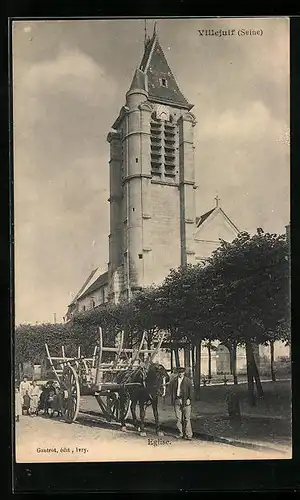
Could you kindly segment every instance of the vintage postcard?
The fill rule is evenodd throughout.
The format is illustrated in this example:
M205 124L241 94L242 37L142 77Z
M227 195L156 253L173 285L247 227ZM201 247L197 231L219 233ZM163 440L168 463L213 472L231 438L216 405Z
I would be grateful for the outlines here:
M12 22L12 122L14 197L15 313L14 344L14 414L15 457L17 463L292 459L291 409L290 266L289 18L252 18L16 20Z

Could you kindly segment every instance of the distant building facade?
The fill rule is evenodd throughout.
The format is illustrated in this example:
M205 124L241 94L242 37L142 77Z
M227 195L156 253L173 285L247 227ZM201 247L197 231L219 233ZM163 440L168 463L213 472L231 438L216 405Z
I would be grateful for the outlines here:
M65 319L70 320L72 316L78 313L94 308L107 302L108 300L108 273L106 272L103 273L100 268L95 268L89 275L87 279L72 301L68 307L68 310Z

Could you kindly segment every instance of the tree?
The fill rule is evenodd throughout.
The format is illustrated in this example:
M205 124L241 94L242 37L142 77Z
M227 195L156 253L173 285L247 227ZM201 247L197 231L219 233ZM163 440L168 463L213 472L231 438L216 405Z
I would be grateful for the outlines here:
M117 305L109 303L106 303L91 310L79 313L73 317L69 325L71 331L75 342L82 347L82 353L86 356L91 356L95 346L99 344L99 328L102 327L103 339L106 346L114 346L118 335L124 328L124 309L123 304ZM105 355L108 359L111 355L107 353Z
M185 363L190 365L190 357L186 352L194 351L193 357L195 366L193 366L195 391L198 398L200 397L201 359L201 342L205 340L212 340L215 338L210 323L211 298L210 291L209 274L204 266L199 264L195 266L190 265L184 266L170 272L159 289L161 308L160 327L170 330L171 341L175 354L176 365L179 365L179 358L178 349L181 348L185 349Z
M159 330L159 320L160 314L159 307L159 296L158 289L154 287L149 287L137 294L133 300L133 304L135 328L136 330L141 332L145 332L146 338L147 348L150 349L154 340L157 338L157 334Z
M276 382L276 376L274 368L274 341L272 340L269 341L270 345L270 365L271 377L272 381Z
M221 241L220 247L216 250L208 261L208 266L213 271L211 282L214 299L213 316L216 320L216 327L219 339L222 335L222 323L227 337L229 333L229 340L246 345L249 398L254 402L254 394L253 377L255 380L259 396L263 396L263 391L254 357L252 343L258 344L268 341L275 337L279 339L283 337L278 328L281 322L285 322L289 311L289 286L288 247L286 243L285 235L270 234L258 229L256 234L252 237L247 233L240 233L232 243ZM232 340L229 331L233 332Z
M232 342L231 347L230 345L230 350L231 368L231 372L233 376L234 385L237 385L238 383L237 370L237 346L238 346L236 342Z
M106 345L115 345L117 335L125 330L126 340L131 346L137 345L145 331L147 345L150 349L160 329L169 332L169 349L174 352L176 366L179 367L179 349L183 348L186 352L186 364L190 364L190 349L192 351L195 391L200 398L201 344L208 346L210 357L213 341L218 340L229 347L231 354L231 368L236 384L236 349L238 345L245 345L247 357L247 369L249 396L251 403L255 404L254 384L255 380L258 395L263 396L263 392L253 350L253 344L267 343L279 339L290 343L289 320L289 249L284 235L264 233L260 228L252 238L247 232L241 233L230 243L221 240L218 248L205 264L183 266L171 271L160 287L151 287L139 293L129 302L125 301L118 304L106 304L76 315L68 325L60 326L60 333L48 325L47 330L52 332L50 336L55 349L62 343L68 342L71 350L78 344L82 345L85 356L91 354L91 350L98 341L99 325L103 330ZM18 357L39 356L41 340L49 337L38 334L30 326L29 331L23 329L24 334L19 344ZM38 337L36 345L34 339ZM209 371L211 375L211 362Z
M16 367L26 362L29 362L33 364L42 364L45 360L47 355L46 354L45 344L48 344L51 355L62 356L62 346L65 346L67 355L76 355L74 345L74 339L72 333L66 324L53 324L47 323L45 324L36 324L38 325L24 324L18 325L15 330L14 343L14 355Z

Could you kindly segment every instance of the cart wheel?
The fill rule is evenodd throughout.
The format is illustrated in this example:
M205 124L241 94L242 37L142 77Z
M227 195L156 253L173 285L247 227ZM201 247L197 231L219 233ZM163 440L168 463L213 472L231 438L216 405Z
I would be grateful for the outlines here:
M111 414L111 420L110 418L106 419L109 421L114 420L118 422L120 422L120 397L119 393L113 392L111 392L107 397L107 409L110 414ZM131 400L130 401L130 396L128 392L126 392L125 395L125 419L127 418L129 413Z
M72 366L66 366L63 371L61 378L60 390L61 404L61 410L64 418L67 423L73 423L76 419L78 414L80 401L80 390L78 376L76 372Z

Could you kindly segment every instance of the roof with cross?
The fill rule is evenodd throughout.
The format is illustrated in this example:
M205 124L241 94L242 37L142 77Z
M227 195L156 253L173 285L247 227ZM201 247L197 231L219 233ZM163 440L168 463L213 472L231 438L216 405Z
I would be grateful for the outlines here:
M204 222L211 217L216 213L220 213L223 217L232 227L236 232L239 232L239 230L233 222L226 214L222 209L220 206L220 199L218 195L216 195L215 199L214 197L215 203L215 207L201 215L201 216L196 218L196 224L197 228L198 228L203 225Z

